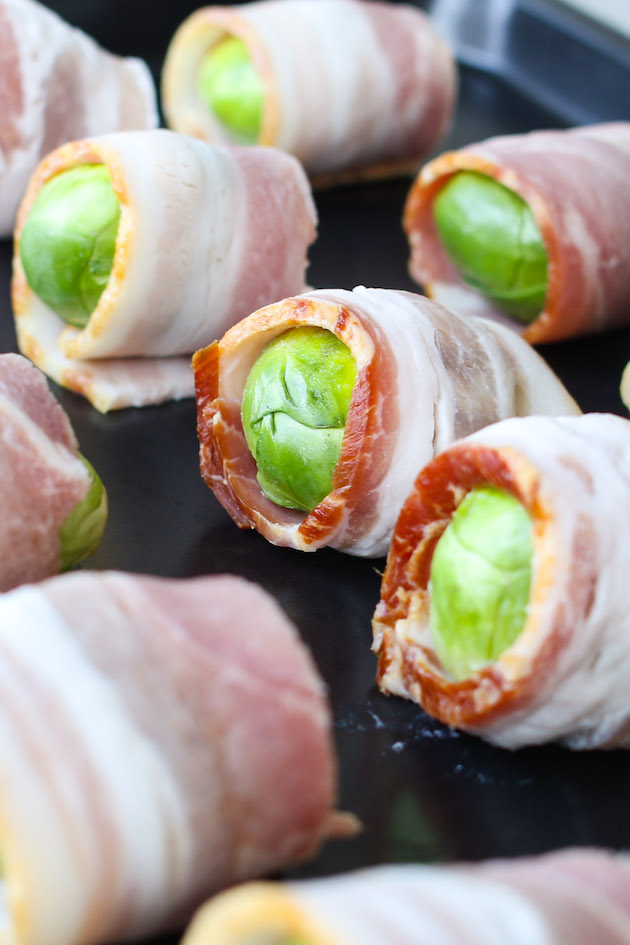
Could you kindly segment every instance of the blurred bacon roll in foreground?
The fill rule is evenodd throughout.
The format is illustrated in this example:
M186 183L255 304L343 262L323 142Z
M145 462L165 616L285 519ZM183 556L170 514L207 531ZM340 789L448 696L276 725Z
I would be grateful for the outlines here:
M508 318L531 343L547 342L627 324L630 318L630 125L622 122L492 138L437 157L423 168L409 193L403 222L411 247L410 272L430 296L461 313Z
M100 48L88 35L72 27L47 7L32 0L0 0L0 236L8 236L12 231L18 205L32 173L41 157L57 146L71 139L120 130L154 128L158 120L154 84L148 68L141 59L117 57Z
M195 354L193 361L196 378L201 467L206 482L240 527L255 528L273 543L308 551L327 546L360 556L377 556L386 553L396 518L419 470L437 452L457 438L501 418L519 413L579 414L577 406L545 362L512 331L486 320L466 321L425 298L407 292L360 288L353 290L320 290L282 301L257 311L229 330L221 340Z
M559 740L574 748L628 747L630 704L627 684L630 660L625 634L630 631L627 578L630 566L630 546L619 533L630 514L630 421L614 415L588 414L580 417L507 419L467 437L437 456L419 475L398 519L374 618L374 648L379 657L378 678L382 691L410 698L440 720L510 748Z
M184 938L183 945L255 945L260 942L282 945L460 945L464 942L487 945L535 945L591 945L595 942L630 944L630 862L627 856L596 849L576 848L536 857L447 866L387 865L322 879L280 883L252 883L222 894L199 911Z
M0 360L0 590L5 591L21 583L38 580L73 566L95 551L100 542L107 520L107 497L99 477L78 451L78 444L69 419L48 388L45 377L25 359L15 354L2 354Z
M271 871L311 855L326 837L347 827L345 815L334 814L335 770L329 715L322 682L292 625L270 597L257 586L228 575L178 581L119 573L83 571L17 589L0 598L0 681L3 709L0 733L4 923L8 940L31 945L68 945L125 940L184 923L202 899L229 884Z
M61 385L86 396L99 410L144 405L195 394L189 354L220 336L233 323L261 305L304 288L307 250L316 233L316 213L306 176L296 159L269 148L241 149L213 147L167 130L120 133L66 144L46 157L34 174L19 212L15 243L12 295L19 349Z
M267 0L233 6L207 6L196 11L178 29L167 52L162 79L162 98L167 124L176 130L215 142L271 145L298 156L311 177L326 182L415 171L419 160L439 144L452 118L456 87L456 75L452 55L423 13L409 5L343 0Z

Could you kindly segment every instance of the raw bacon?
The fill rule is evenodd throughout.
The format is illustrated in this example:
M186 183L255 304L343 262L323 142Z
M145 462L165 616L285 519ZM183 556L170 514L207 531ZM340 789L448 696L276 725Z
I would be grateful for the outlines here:
M548 342L628 324L630 315L630 123L619 122L554 131L542 131L494 138L436 157L421 170L409 193L403 221L411 246L410 272L430 296L461 313L504 318L492 303L462 281L441 245L433 218L433 200L447 179L459 170L473 170L491 176L520 195L529 204L548 252L548 286L544 309L527 327L512 323L530 343Z
M452 119L456 89L456 73L451 53L424 14L411 6L349 0L268 0L231 6L210 6L197 10L180 26L170 45L163 70L162 95L167 124L174 129L213 142L226 142L229 136L199 96L196 79L204 56L226 33L244 39L265 86L265 108L258 142L296 154L316 183L414 172L420 159L438 145Z
M215 147L166 130L121 133L68 143L46 157L33 176L18 216L16 245L32 204L44 183L60 171L86 162L107 165L121 209L113 268L109 281L84 330L67 327L30 289L17 251L14 257L12 295L19 349L61 385L84 395L101 411L161 402L195 394L189 354L220 336L233 323L260 306L304 288L307 248L316 235L316 213L306 176L296 159L269 148L244 149Z
M540 856L444 866L410 865L386 865L322 879L280 883L252 883L223 894L199 911L181 945L254 945L259 942L307 942L311 945L481 945L595 945L628 945L630 941L630 857L594 848L571 848Z
M76 945L133 938L183 923L201 899L230 883L268 872L311 855L326 837L351 823L332 811L336 778L328 704L314 664L287 617L260 587L230 575L179 580L85 570L18 589L0 598L0 659L3 856L3 921L9 940L40 945Z
M119 130L154 128L158 123L155 89L148 67L141 59L117 57L100 48L89 36L68 24L47 7L32 0L0 0L0 236L9 235L13 228L17 208L31 175L40 159L55 147L71 139Z
M77 441L67 416L50 391L43 375L24 358L15 354L2 354L0 361L0 591L5 591L21 583L38 580L60 571L62 554L60 529L73 508L86 496L92 481L87 468L79 456Z
M508 748L559 740L574 748L626 747L630 746L630 703L627 681L630 670L628 584L630 546L625 539L625 524L630 514L630 421L611 414L587 414L580 417L529 417L504 420L459 441L440 454L419 475L396 524L374 621L374 648L379 657L378 678L382 691L415 700L436 718ZM465 679L455 681L443 670L434 648L428 616L428 583L433 548L467 491L485 483L507 490L521 501L532 518L534 548L531 585L526 621L516 641L495 660Z
M319 290L265 307L234 326L220 341L194 355L196 381L201 465L204 479L241 528L256 528L271 542L310 552L326 545L360 556L377 556L386 553L398 512L420 468L437 452L457 438L505 416L533 413L579 413L577 406L548 366L528 345L503 326L482 320L466 321L425 298L405 292L360 287L354 290ZM278 506L265 497L257 483L255 463L245 442L240 415L241 396L249 371L266 343L287 329L300 325L316 325L330 330L351 349L358 368L341 454L334 475L332 492L308 515Z

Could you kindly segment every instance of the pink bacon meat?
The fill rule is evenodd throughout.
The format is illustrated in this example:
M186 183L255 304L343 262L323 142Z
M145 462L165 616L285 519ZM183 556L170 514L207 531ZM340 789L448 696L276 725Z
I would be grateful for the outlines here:
M529 205L543 237L548 255L548 288L543 312L526 327L513 324L530 343L548 342L628 324L630 313L630 124L621 122L556 131L544 131L493 138L437 157L422 169L408 195L403 222L411 247L410 272L430 296L462 313L504 318L491 302L463 283L442 247L433 218L433 202L442 185L457 171L470 170L486 174L518 193Z

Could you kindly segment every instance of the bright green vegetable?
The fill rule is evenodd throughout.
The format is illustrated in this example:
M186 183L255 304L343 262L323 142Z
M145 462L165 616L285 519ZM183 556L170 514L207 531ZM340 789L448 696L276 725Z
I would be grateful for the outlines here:
M255 363L248 377L242 400L242 421L248 445L257 463L259 484L267 497L281 506L310 511L331 491L333 471L340 455L346 419L356 375L356 363L348 348L332 333L322 328L301 327L288 330L268 344Z
M61 550L60 559L60 570L65 571L95 552L99 545L103 534L107 518L108 506L106 491L99 477L91 465L84 457L80 456L91 476L91 486L83 500L76 504L62 525L59 533Z
M198 89L204 101L231 134L241 143L252 144L258 140L263 114L265 92L263 82L252 61L246 43L237 37L231 36L221 41L208 52L202 62L198 75Z
M505 313L522 322L530 322L543 311L547 285L547 252L541 235L528 204L517 194L488 176L476 172L462 171L450 178L434 200L435 221L444 247L463 279L490 299Z
M459 505L435 548L430 573L430 622L436 651L446 670L456 679L464 678L497 659L517 638L525 623L530 592L533 545L531 520L524 506L512 495L488 485L472 490Z
M19 253L28 283L35 294L65 321L83 328L97 304L111 274L121 208L113 189L108 169L102 165L80 165L57 174L43 186L34 203L20 236Z

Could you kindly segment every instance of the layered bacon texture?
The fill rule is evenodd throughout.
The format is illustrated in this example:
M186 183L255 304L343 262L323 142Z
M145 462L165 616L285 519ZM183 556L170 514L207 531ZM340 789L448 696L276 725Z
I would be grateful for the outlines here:
M550 945L591 945L595 942L625 945L630 941L630 860L626 855L590 848L575 848L535 857L488 861L482 864L457 864L448 866L398 865L381 866L329 878L280 884L266 883L250 884L222 895L199 912L183 941L183 945L253 945L262 941L307 943L313 945L449 945L529 942Z
M438 192L455 172L466 170L484 173L517 193L528 203L542 236L548 255L547 292L542 312L526 327L512 323L530 343L549 342L627 324L630 319L630 134L630 123L621 122L554 131L543 131L493 138L437 157L422 168L408 195L403 222L410 244L410 272L430 296L460 312L504 319L492 302L461 280L439 239L433 215L433 203Z
M401 511L394 534L373 623L379 685L383 692L412 699L441 721L475 733L510 749L548 741L561 741L575 748L629 746L630 706L626 683L630 660L624 636L629 629L627 586L630 551L618 528L630 511L630 421L614 415L588 414L581 417L508 419L461 440L435 458L419 475ZM429 619L429 580L432 554L456 507L470 490L489 483L514 495L530 513L533 535L532 579L525 623L516 640L495 660L462 680L452 680L437 657Z
M352 0L265 0L229 7L211 6L198 9L178 29L167 52L162 79L162 100L167 123L176 130L215 142L228 140L228 134L200 96L197 77L204 55L226 35L244 39L254 64L264 83L265 105L257 144L274 146L297 156L316 183L414 172L421 157L437 147L451 122L456 92L456 73L452 55L424 14L410 6Z
M0 685L3 708L0 724L2 807L3 936L7 941L37 945L71 945L133 938L184 923L196 904L220 887L291 864L312 854L326 837L348 826L342 815L333 813L336 775L328 709L323 684L293 625L263 589L235 576L217 576L179 581L111 572L82 572L19 588L0 598Z
M91 476L79 455L76 437L66 414L48 388L45 377L23 357L15 354L2 354L0 360L0 590L5 591L21 583L38 580L57 573L62 567L61 529L73 509L84 499L92 484Z
M212 148L203 143L166 130L114 134L67 144L47 155L34 173L18 216L12 288L12 297L19 349L59 384L83 395L100 411L150 404L194 395L194 383L189 357L195 349L219 337L231 325L257 307L304 288L308 247L316 235L316 213L307 179L296 159L271 149ZM36 296L28 284L18 251L20 233L43 185L61 171L83 164L103 164L108 168L121 211L111 276L84 329L70 328Z
M155 88L148 67L141 59L117 57L100 48L88 35L72 27L44 5L31 0L1 0L0 5L0 214L0 237L12 233L18 205L31 175L41 158L54 148L69 140L121 130L154 128L158 121Z
M378 556L386 553L399 510L419 470L438 452L455 439L510 415L580 413L575 403L545 362L518 336L499 325L481 320L465 320L423 297L401 291L359 288L352 290L319 290L265 307L237 324L218 342L194 354L201 469L206 482L240 527L255 528L273 543L311 552L326 545L359 556ZM248 372L266 344L292 326L316 325L332 332L349 347L358 368L340 456L333 475L332 491L308 514L281 507L266 498L257 482L255 462L246 443L241 420L241 401Z

